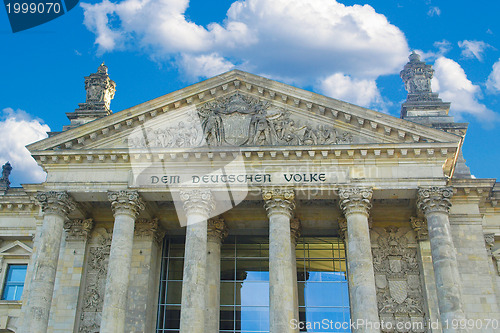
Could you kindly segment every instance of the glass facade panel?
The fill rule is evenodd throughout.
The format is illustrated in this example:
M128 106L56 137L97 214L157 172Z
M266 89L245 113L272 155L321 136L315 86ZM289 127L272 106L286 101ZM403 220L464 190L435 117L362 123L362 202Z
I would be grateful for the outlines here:
M269 246L267 237L241 236L233 236L226 239L221 248L220 325L220 333L269 333ZM300 332L348 332L348 324L350 318L344 243L337 238L333 237L305 237L300 239L296 249L299 304ZM159 301L158 326L157 332L179 333L182 283L184 237L179 238L166 238L164 245Z

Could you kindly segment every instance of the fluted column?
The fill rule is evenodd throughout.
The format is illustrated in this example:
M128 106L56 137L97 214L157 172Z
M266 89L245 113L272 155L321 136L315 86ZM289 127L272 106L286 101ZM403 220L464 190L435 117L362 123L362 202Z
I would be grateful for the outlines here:
M124 191L109 192L108 197L112 207L115 219L112 238L104 297L100 333L107 333L112 332L121 333L125 331L125 317L127 305L127 296L128 292L134 232L135 221L140 211L144 209L144 204L138 193L134 191L122 190Z
M424 214L427 221L429 238L430 244L438 298L438 302L443 332L465 332L468 330L453 329L452 323L459 322L465 318L461 296L461 289L456 252L452 239L449 220L449 211L451 204L450 200L453 194L453 189L450 187L429 187L427 188L419 188L417 206Z
M206 318L205 333L219 333L220 302L220 271L221 249L221 244L227 235L228 231L223 218L219 217L217 218L212 218L208 220L207 245L207 269L206 278L207 292Z
M207 221L215 207L215 202L213 196L209 190L193 190L189 191L181 191L180 195L186 215L187 222L182 291L180 333L204 333L205 326L206 302L206 284L207 262Z
M41 207L44 216L38 243L34 257L32 273L27 296L27 309L23 312L24 314L19 332L30 333L34 333L47 332L49 316L53 295L56 271L58 262L64 223L67 219L70 212L76 208L75 203L67 193L61 192L50 191L48 192L40 193L35 197Z
M356 325L353 332L380 332L377 326L379 321L372 254L371 249L368 218L371 207L372 189L368 188L359 188L353 187L339 190L340 206L346 218L347 230L347 253L348 275L349 295L350 293L351 320L356 323L365 323L365 325Z
M294 306L297 302L294 300L295 296L295 289L293 283L293 263L291 251L291 240L290 221L295 207L293 190L281 189L271 189L269 190L263 190L263 198L265 201L265 206L269 220L269 267L270 301L270 333L275 333L298 332L298 329L292 329L291 321L294 319L298 320Z

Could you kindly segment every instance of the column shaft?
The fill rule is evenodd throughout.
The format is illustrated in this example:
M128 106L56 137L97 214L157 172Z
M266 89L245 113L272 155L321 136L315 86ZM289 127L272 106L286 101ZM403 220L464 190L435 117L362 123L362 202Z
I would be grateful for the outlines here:
M26 308L19 332L36 333L47 332L49 316L51 306L58 261L63 230L63 226L69 212L75 208L75 205L71 198L64 192L46 192L37 195L37 199L41 206L44 213L44 218L40 233L35 256L36 260L33 263L33 268L27 298Z
M207 241L207 221L210 214L214 207L213 197L209 191L199 190L181 192L181 199L184 203L184 209L186 213L187 224L184 261L181 306L181 312L180 333L205 333L206 295L207 252L208 248Z
M381 332L378 328L379 319L376 292L372 254L371 249L368 216L371 205L372 190L363 188L349 188L340 190L340 204L346 218L347 230L347 247L348 281L350 298L351 316L351 320L356 323L365 323L365 325L356 325L353 332Z
M298 329L293 329L293 319L299 320L295 316L297 312L294 307L297 302L295 299L295 291L293 275L293 270L290 223L293 207L294 209L294 195L293 191L276 189L263 192L263 197L266 202L266 208L269 219L269 267L270 301L270 333L275 333L298 332Z
M452 189L447 187L433 187L429 188L420 188L418 194L418 207L424 212L427 222L428 227L430 244L438 298L438 302L443 332L466 332L467 330L454 329L452 323L465 319L461 297L461 287L455 248L452 239L448 214L451 203L450 199L453 193Z
M115 332L120 333L125 331L125 318L130 272L133 242L135 219L141 209L145 208L137 192L131 191L120 191L118 192L109 192L108 197L112 204L115 218L108 267L103 305L101 325L100 332L105 333Z

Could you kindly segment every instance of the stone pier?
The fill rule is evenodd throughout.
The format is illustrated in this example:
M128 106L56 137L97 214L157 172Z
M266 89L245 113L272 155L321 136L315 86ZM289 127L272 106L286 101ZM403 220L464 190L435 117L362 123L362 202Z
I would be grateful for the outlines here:
M353 187L339 190L340 206L345 216L347 228L346 233L346 249L348 269L348 281L351 306L351 318L352 322L363 321L368 325L361 325L354 328L353 332L380 332L376 325L379 321L376 292L372 254L371 249L368 219L371 206L372 189L368 188L359 188Z
M144 209L144 204L137 191L108 192L108 198L111 202L112 207L115 218L109 260L102 314L102 318L100 332L105 333L118 332L124 332L125 328L125 320L127 305L127 301L132 253L135 221L140 211Z
M297 274L293 270L295 266L292 259L290 221L295 207L293 190L283 189L274 189L270 190L263 190L263 198L265 201L265 206L269 220L269 273L270 295L270 333L275 333L298 332L298 329L293 329L290 323L296 317L297 311L293 308L297 302L294 298L296 294L295 290L293 274Z

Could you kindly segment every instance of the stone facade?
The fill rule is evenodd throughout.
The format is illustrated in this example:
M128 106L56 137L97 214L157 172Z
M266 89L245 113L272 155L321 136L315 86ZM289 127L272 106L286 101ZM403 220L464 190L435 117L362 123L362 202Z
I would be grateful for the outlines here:
M428 85L434 71L414 54L401 74L409 94L399 119L235 70L116 114L109 112L115 86L104 65L86 79L87 102L69 116L72 122L63 133L28 146L31 154L48 172L46 183L18 188L8 188L16 168L4 167L0 197L0 278L3 287L9 265L28 265L22 300L0 300L0 332L155 332L159 301L163 236L185 236L182 289L175 292L180 296L180 333L218 333L221 279L221 249L227 236L257 235L269 237L269 324L271 333L298 332L289 322L299 319L296 250L301 236L338 237L345 242L351 319L387 325L354 327L354 332L497 332L500 308L500 187L494 180L470 178L459 148L467 127L448 116L449 104L441 101Z

